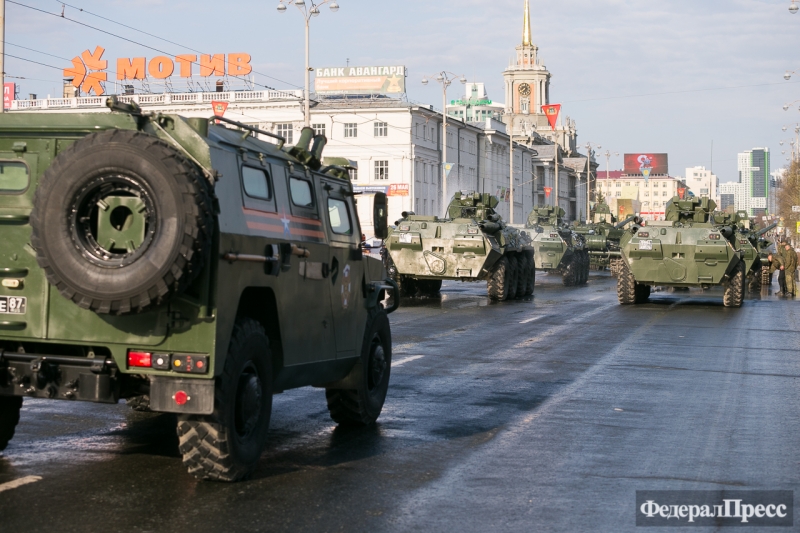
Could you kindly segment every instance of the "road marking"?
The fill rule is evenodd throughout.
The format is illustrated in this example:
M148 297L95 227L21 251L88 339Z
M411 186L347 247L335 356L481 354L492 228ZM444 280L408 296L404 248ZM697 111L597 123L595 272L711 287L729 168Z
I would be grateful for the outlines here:
M525 319L527 320L520 321L520 324L524 324L532 322L540 319L545 317L547 315L539 315L541 316L536 316L531 318Z
M589 301L593 301L597 300L601 298L601 296L599 296L589 299Z
M425 356L423 355L417 355L413 356L407 357L406 358L395 361L392 363L392 367L396 367L404 365L406 363L423 358Z
M14 489L24 485L36 482L42 479L40 476L27 476L6 483L0 484L0 493L5 491Z

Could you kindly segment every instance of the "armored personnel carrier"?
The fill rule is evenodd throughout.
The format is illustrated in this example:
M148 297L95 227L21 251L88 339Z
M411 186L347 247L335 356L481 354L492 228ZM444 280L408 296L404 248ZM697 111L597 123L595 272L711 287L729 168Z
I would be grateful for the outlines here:
M563 222L564 208L552 206L537 206L529 215L524 228L530 229L533 244L536 269L561 274L564 286L584 285L588 280L590 263L586 240L583 235L574 231Z
M762 238L766 233L777 226L777 222L757 232L753 227L748 214L745 210L734 213L727 213L717 212L713 213L713 222L719 226L728 226L735 229L734 247L742 252L743 259L745 263L746 275L746 285L751 292L756 292L760 290L763 279L764 265L767 265L767 276L769 276L769 255L772 242Z
M636 216L631 215L619 223L611 212L609 206L601 202L595 206L592 222L585 224L580 224L573 227L573 231L582 235L586 241L586 245L590 258L590 268L596 270L611 269L612 276L618 274L621 257L619 250L619 242L624 232L624 227L629 224L634 223L638 220Z
M494 210L499 199L487 193L467 193L457 192L448 206L447 218L416 215L412 212L404 212L402 219L396 222L385 241L384 259L387 270L399 285L402 296L412 296L419 292L426 294L438 294L443 280L486 281L488 294L491 299L500 301L531 295L534 289L535 273L533 263L534 255L530 237L524 232L506 225Z
M391 368L391 333L383 294L396 289L379 260L363 256L352 187L345 169L320 163L326 140L305 127L296 146L287 148L283 137L226 119L184 118L176 115L150 114L110 98L111 113L41 114L7 113L0 116L0 390L0 450L5 449L20 418L23 398L111 403L124 399L141 408L176 414L180 453L189 472L198 478L231 481L246 477L256 466L266 444L274 393L302 386L324 387L331 419L342 424L370 424L378 418L386 398ZM387 228L385 195L375 198L376 234L385 236Z
M617 285L618 300L622 304L638 304L647 300L653 286L661 286L678 288L724 286L724 306L729 307L738 307L742 304L745 288L746 265L743 251L736 247L737 236L735 226L715 224L710 215L717 205L712 199L695 197L684 199L675 196L667 204L665 211L665 221L648 221L646 226L635 225L623 235L620 245L623 262Z

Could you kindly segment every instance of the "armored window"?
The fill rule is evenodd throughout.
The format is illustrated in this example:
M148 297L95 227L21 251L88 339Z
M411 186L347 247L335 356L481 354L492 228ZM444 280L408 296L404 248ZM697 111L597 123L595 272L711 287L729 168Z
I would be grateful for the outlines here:
M344 138L353 138L357 137L357 123L344 123Z
M296 205L302 207L312 207L314 203L311 186L309 182L305 180L292 177L290 180L290 189L292 202Z
M323 122L322 124L312 124L312 129L314 130L314 134L317 135L321 135L326 136L326 126Z
M384 122L375 122L374 127L374 137L388 137L388 123Z
M352 235L352 226L350 220L350 216L347 204L341 200L333 198L328 198L328 212L331 229L334 233L344 235Z
M271 200L271 193L268 175L263 170L245 166L242 169L242 177L245 193L250 197L258 199L267 200Z
M378 160L374 162L374 166L375 172L374 176L376 180L389 180L389 161L385 160Z
M281 136L286 140L286 144L293 144L293 123L277 123L276 128L277 134Z
M17 193L27 189L29 182L29 173L27 165L19 161L0 161L0 193Z

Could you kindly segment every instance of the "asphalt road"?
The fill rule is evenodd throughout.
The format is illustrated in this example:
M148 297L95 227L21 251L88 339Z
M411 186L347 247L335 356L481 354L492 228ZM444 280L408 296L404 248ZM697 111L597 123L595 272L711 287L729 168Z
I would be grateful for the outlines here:
M648 305L618 306L613 277L593 272L587 287L565 289L557 276L539 275L533 299L490 304L482 284L445 283L441 299L406 300L391 317L394 345L392 380L386 406L377 426L358 430L338 429L328 418L323 391L307 388L276 395L270 444L253 479L235 485L194 481L180 463L172 416L132 412L127 407L27 400L16 436L0 459L0 532L143 531L196 532L305 531L610 532L635 531L635 490L799 489L800 336L798 303L769 294L750 296L740 310L723 308L721 292L654 293Z

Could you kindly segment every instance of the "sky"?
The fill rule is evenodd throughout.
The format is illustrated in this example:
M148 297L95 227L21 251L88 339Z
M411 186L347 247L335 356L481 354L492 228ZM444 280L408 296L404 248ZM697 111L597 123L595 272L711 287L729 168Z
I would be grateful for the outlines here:
M551 103L563 103L562 113L577 121L579 145L590 142L621 155L611 157L611 170L621 168L623 152L668 152L671 175L682 176L687 166L710 166L723 182L737 180L737 152L767 146L772 154L772 170L786 165L792 131L800 121L800 14L789 13L790 0L530 0L533 40L551 75ZM65 19L18 5L22 4L60 16L63 3L55 0L6 0L6 53L45 65L6 56L6 81L18 83L21 99L29 94L61 96L62 70L82 51L102 46L111 71L117 58L162 55L175 55L199 50L205 53L251 53L256 84L282 89L303 88L304 20L293 5L282 15L277 10L278 0L220 2L173 0L71 0L64 8ZM444 70L486 84L490 99L504 100L503 72L521 41L523 0L337 0L341 8L335 14L322 5L320 16L311 19L311 65L316 67L354 65L406 65L408 99L441 107L442 96L439 84L422 85L421 78ZM463 87L457 83L449 88L448 99L459 97ZM785 71L799 71L789 82L783 79ZM96 15L131 26L126 29ZM605 157L599 158L600 170L606 169ZM782 106L794 102L786 112Z

